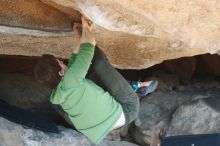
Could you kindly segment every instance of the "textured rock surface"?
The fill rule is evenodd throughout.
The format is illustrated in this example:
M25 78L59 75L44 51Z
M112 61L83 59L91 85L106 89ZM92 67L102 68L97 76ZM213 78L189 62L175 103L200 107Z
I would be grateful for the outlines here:
M193 103L189 105L186 105L182 106L173 114L171 123L169 128L167 132L167 136L181 135L194 134L202 134L215 133L219 133L220 131L220 119L219 106L220 102L218 98L219 97L219 92L215 92L218 93L216 97L214 98L207 99L207 101L211 104L207 104L204 100L200 100ZM213 100L214 102L211 101Z
M73 39L73 34L71 31L71 21L73 20L78 21L80 15L77 11L72 11L71 16L65 14L37 0L19 0L15 1L11 0L4 0L0 2L0 54L17 55L34 56L38 56L44 53L48 53L53 54L60 57L67 58L71 52L74 47L75 42Z
M180 58L176 60L172 60L164 61L163 64L169 72L178 76L181 82L181 83L185 83L185 84L189 82L194 74L197 66L196 62L197 63L195 58L193 57L183 57L185 58Z
M36 109L47 110L51 110L51 105L49 101L49 97L52 91L47 88L36 82L36 80L32 77L26 76L19 74L0 74L0 99L4 100L12 105L23 108L28 109Z
M168 126L169 125L170 117L177 107L188 100L190 99L186 95L175 92L166 93L164 92L157 92L147 97L149 98L144 98L141 103L141 106L139 114L139 118L135 123L136 126L135 131L134 137L137 142L143 145L147 144L155 146L160 143L160 138L164 133L164 132Z
M157 91L146 97L141 100L141 105L139 114L139 118L135 122L133 137L134 137L135 141L142 145L147 145L157 146L161 141L161 137L167 134L167 135L190 134L188 133L198 134L197 130L201 133L211 133L220 132L218 127L219 123L218 121L220 109L219 106L220 102L219 98L220 92L219 93L220 85L219 80L212 78L202 78L191 81L189 85L185 86L182 86L176 83L174 84L170 82L163 82L166 77L170 80L175 80L175 78L169 78L169 76L160 76L161 78L156 78L160 81L158 85ZM197 100L202 101L198 106ZM168 88L169 90L166 89L171 86L176 88ZM203 116L203 111L205 115ZM162 86L159 84L163 84ZM208 124L210 121L210 125Z
M118 67L141 68L148 67L167 59L178 58L182 56L190 56L207 52L214 53L218 53L220 41L217 39L220 34L220 24L218 20L220 18L218 6L219 6L218 1L212 0L208 2L204 1L198 0L192 2L188 0L180 0L182 1L170 0L169 2L160 0L156 1L151 0L139 1L123 0L119 1L83 0L80 1L76 0L67 0L63 1L57 0L41 0L44 2L52 6L57 5L78 10L83 14L87 16L95 22L97 33L97 40L99 44L107 53L110 59L111 63ZM124 59L132 60L132 63L128 64ZM113 55L117 54L117 57L113 57Z
M157 1L149 0L137 1L125 0L119 1L81 0L41 0L42 2L35 0L20 0L15 2L11 0L7 1L3 0L0 7L0 24L6 26L27 28L33 30L42 30L46 33L57 32L49 37L36 36L36 33L31 34L23 33L24 30L18 29L12 31L4 27L0 28L1 47L0 54L13 54L35 56L44 53L51 53L61 57L68 58L70 50L72 49L74 44L70 44L72 36L67 34L63 36L61 34L66 33L70 31L70 23L72 19L79 22L79 14L76 10L87 16L93 20L95 24L94 31L98 45L104 50L112 64L119 68L128 68L139 69L149 67L165 60L194 55L208 53L218 53L219 49L219 39L220 31L218 1L205 1L197 0L192 2L188 0L180 0L182 1L171 0L167 2L161 0Z
M0 139L1 145L8 146L93 146L83 135L73 130L64 128L65 127L59 127L60 132L57 134L51 133L47 133L32 129L24 128L21 126L5 119L0 117ZM130 142L116 141L111 141L106 139L102 142L101 142L99 146L137 146L137 145L129 143Z
M69 32L58 33L56 32L50 32L35 30L26 29L10 27L0 26L0 38L2 38L0 41L0 54L15 55L35 56L39 56L46 53L52 54L59 57L66 58L69 56L74 47L75 42L73 38L73 33Z
M61 30L65 31L70 30L70 21L74 16L75 20L79 19L79 17L77 13L72 12L72 16L71 17L64 14L55 9L44 4L37 0L15 0L17 1L11 0L1 0L0 3L0 23L1 25L18 27L23 27L32 29L51 30Z

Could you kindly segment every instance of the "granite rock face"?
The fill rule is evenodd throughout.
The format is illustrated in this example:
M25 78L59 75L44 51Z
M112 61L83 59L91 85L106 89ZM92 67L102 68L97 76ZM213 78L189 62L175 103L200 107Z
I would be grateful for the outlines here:
M74 35L71 31L71 24L72 20L76 21L80 21L80 15L83 14L90 18L94 23L94 32L98 45L106 54L112 65L118 68L140 69L149 67L159 63L165 60L207 53L219 53L219 38L220 33L219 14L219 2L214 0L208 1L197 0L192 2L188 0L181 0L179 1L171 0L167 2L161 0L157 1L149 0L136 1L126 0L117 1L85 0L43 0L39 1L35 0L19 0L15 2L11 0L2 0L0 7L0 39L0 54L8 54L32 56L38 56L44 53L50 53L63 58L68 58L71 51L74 47Z
M186 95L176 92L167 92L169 93L163 92L157 92L147 97L149 98L144 98L141 102L141 106L138 120L136 120L135 125L135 132L134 136L136 141L141 144L143 145L148 144L154 146L155 146L161 143L160 141L160 137L164 135L164 133L169 125L170 117L175 110L176 110L178 106L190 100L190 98Z
M71 31L71 21L73 20L77 21L79 19L79 15L76 11L72 12L72 16L69 16L37 0L20 0L16 1L10 0L4 0L0 2L0 54L14 55L35 56L39 56L45 53L52 54L63 58L67 58L70 54L72 49L74 49L74 43L73 34Z
M11 0L1 0L0 3L0 24L4 26L8 26L15 27L33 29L42 30L53 31L51 30L57 31L59 30L66 31L70 30L70 25L69 21L74 17L74 21L75 20L79 19L79 14L76 12L72 12L72 16L71 17L63 13L62 13L56 9L49 6L37 0L19 0L15 1Z
M217 89L209 91L210 98L200 100L193 102L194 103L184 105L178 108L172 116L172 119L169 127L166 134L168 136L180 135L195 134L202 134L219 133L220 129L220 115L219 110L220 112L219 103L220 103L219 96L219 89Z
M155 92L141 99L141 103L140 108L138 119L136 120L132 129L133 130L132 137L134 137L135 141L141 145L145 145L156 146L160 145L164 136L170 136L190 134L219 133L219 117L220 107L219 109L220 102L219 95L220 83L218 78L206 77L200 77L194 78L186 85L181 84L175 80L174 76L165 75L162 73L155 78L159 81L158 87ZM171 82L167 82L168 79ZM188 60L186 58L186 63Z
M96 25L95 29L97 34L96 36L98 43L105 51L108 55L112 64L115 66L122 68L145 68L153 65L159 63L164 60L186 56L191 56L206 53L219 53L219 45L220 41L217 39L220 34L220 24L218 20L220 18L219 11L219 4L217 0L212 0L208 2L199 0L194 1L184 0L177 1L175 0L170 0L169 2L160 0L159 1L147 0L138 1L126 0L117 1L115 0L111 1L91 0L66 0L62 1L58 0L40 0L48 5L55 6L60 5L60 7L71 8L77 10L88 17L93 20ZM129 65L125 60L133 60ZM116 55L117 53L117 57L112 57Z

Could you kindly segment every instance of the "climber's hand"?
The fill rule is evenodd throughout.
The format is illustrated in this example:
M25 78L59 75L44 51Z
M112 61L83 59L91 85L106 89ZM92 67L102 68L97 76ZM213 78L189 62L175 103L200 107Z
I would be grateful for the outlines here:
M82 26L83 30L82 32L81 43L90 43L94 45L95 47L96 43L94 36L91 31L92 31L92 26L93 28L92 21L87 18L86 19L83 15L82 20Z
M75 35L75 38L78 40L80 40L81 34L80 30L82 30L82 24L76 22L75 21L72 29Z

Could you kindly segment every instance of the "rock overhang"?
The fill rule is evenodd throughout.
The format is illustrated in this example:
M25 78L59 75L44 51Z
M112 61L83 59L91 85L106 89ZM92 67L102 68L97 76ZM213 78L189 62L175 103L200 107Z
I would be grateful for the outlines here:
M32 56L38 56L44 53L50 53L63 58L68 58L75 43L73 39L74 35L71 31L71 20L80 21L80 15L83 14L90 18L94 23L94 33L99 47L104 51L112 65L118 68L125 69L140 69L147 68L166 60L195 55L209 53L219 53L219 40L217 39L220 34L220 25L218 17L220 17L218 8L214 1L209 1L206 5L201 1L191 2L187 0L182 0L177 3L173 0L168 2L160 1L155 2L151 0L137 2L128 0L118 1L106 1L94 0L86 1L66 0L62 1L56 0L41 0L42 2L34 0L29 1L25 0L19 0L18 2L8 1L2 1L1 22L0 33L1 37L0 48L0 54L6 54ZM6 8L14 8L9 10L6 14Z

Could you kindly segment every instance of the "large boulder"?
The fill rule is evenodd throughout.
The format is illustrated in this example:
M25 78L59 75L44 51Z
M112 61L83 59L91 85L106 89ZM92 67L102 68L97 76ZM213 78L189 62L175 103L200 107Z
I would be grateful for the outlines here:
M154 146L160 144L160 138L164 133L169 125L170 118L173 112L177 107L185 102L190 100L190 96L185 95L181 93L172 91L173 92L157 92L151 95L147 98L145 98L141 101L141 105L138 120L135 122L134 135L135 140L142 145L146 145L146 144Z
M220 34L220 24L218 21L220 17L219 12L219 6L218 1L212 0L207 2L199 0L194 1L186 0L181 0L177 2L176 0L170 0L169 2L161 0L157 1L151 0L140 1L124 0L118 1L114 0L112 1L90 0L41 0L42 2L55 7L60 6L60 10L67 13L64 8L73 9L77 10L91 19L95 24L96 36L98 44L103 48L108 55L112 64L117 67L122 68L137 68L135 69L145 68L153 65L159 63L164 60L186 56L191 56L208 52L213 53L219 53L219 41L218 37Z
M205 1L197 0L192 2L189 0L181 0L177 2L174 0L168 2L160 0L156 1L151 0L139 1L124 0L120 1L80 0L43 0L39 1L35 0L19 0L15 2L12 0L4 0L0 2L0 19L1 23L0 30L0 54L6 54L36 56L46 53L50 53L63 58L68 58L71 51L74 47L73 34L70 25L72 20L76 21L80 21L80 15L83 14L90 18L94 23L94 33L98 44L106 54L112 65L119 68L141 69L149 67L159 63L165 60L188 56L192 56L207 53L219 53L219 42L218 38L220 31L218 1Z
M198 80L194 80L189 83L189 85L176 85L168 90L167 91L167 87L174 85L168 82L164 82L158 78L160 81L158 85L160 87L153 93L141 99L140 108L138 119L135 122L133 129L133 136L136 142L142 145L147 145L156 146L161 143L161 138L165 136L171 136L187 134L195 134L212 133L219 132L219 115L220 109L219 107L220 101L219 97L220 93L219 89L220 85L215 79L211 78L206 79L204 78L200 83ZM167 86L159 85L161 84L167 84ZM206 123L212 123L210 125ZM165 88L166 90L162 89Z
M166 136L184 135L191 134L202 134L219 133L220 131L220 110L219 106L220 102L219 97L219 91L214 91L218 94L212 96L208 99L204 99L196 101L193 103L181 106L172 116L172 119L169 127L167 131Z

